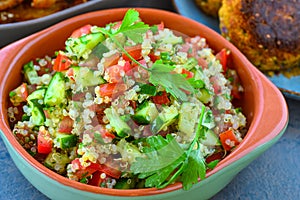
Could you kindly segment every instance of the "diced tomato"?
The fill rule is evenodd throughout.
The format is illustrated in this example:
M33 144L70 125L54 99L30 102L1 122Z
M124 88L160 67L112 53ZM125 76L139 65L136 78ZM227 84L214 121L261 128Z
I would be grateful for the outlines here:
M126 84L120 83L107 83L105 84L101 84L100 87L100 96L103 97L107 96L108 97L112 97L114 95L118 95L123 92L126 91L127 87Z
M239 144L239 142L236 137L233 130L232 129L228 129L228 130L223 132L219 134L220 140L222 145L225 150L229 151L234 147Z
M135 46L125 47L125 49L130 56L136 60L140 60L142 58L141 51L142 50L141 45L137 45ZM131 59L124 53L123 52L122 56L125 61L131 61Z
M132 69L133 67L130 63L129 61L126 61L123 67L124 72L126 73Z
M160 56L155 55L154 53L150 53L148 56L150 57L150 59L153 63L157 60L160 59Z
M74 38L78 38L84 35L91 33L91 27L93 27L89 24L88 24L86 25L85 25L79 28L72 32L71 36L70 37Z
M109 139L111 140L115 138L116 136L112 133L107 130L103 125L96 125L93 129L94 131L98 131L101 135L101 137L105 139Z
M119 59L120 59L120 55L118 54L113 54L113 55L109 57L105 57L103 65L105 69L109 67L117 64Z
M72 65L72 61L65 55L61 53L59 53L55 59L53 67L53 70L58 71L63 71L67 69Z
M161 23L157 25L158 30L163 30L164 28L164 23L162 21Z
M117 21L113 27L111 28L115 30L119 29L122 23L122 21Z
M88 181L88 185L98 186L99 188L100 184L105 180L100 177L102 172L98 171L97 171L92 174L92 178Z
M70 117L66 116L65 116L59 124L58 131L62 133L66 133L70 134L73 128L73 124L74 122Z
M101 164L103 165L100 165L100 170L98 170L104 173L109 176L117 179L120 178L120 177L122 173L120 170L106 165L105 164Z
M161 104L159 105L165 104L169 104L170 102L170 101L167 95L166 91L163 91L161 95L157 95L152 97L152 101L156 104Z
M72 165L76 165L74 166L73 166L76 170L75 174L79 179L87 177L91 175L95 172L99 170L100 168L100 164L96 163L92 163L92 161L89 166L85 167L81 165L79 158L74 159L71 163Z
M222 65L223 70L224 74L227 70L227 62L229 54L229 51L225 50L227 49L222 49L221 51L216 54L216 59L219 60L221 65Z
M106 68L105 72L107 73L108 77L109 77L108 82L113 83L117 83L121 81L122 81L122 73L124 73L124 67L119 65L113 65L113 66Z
M216 153L215 153L211 155L206 158L206 163L209 163L216 160L221 160L223 158L224 154L223 152L218 152Z
M42 128L41 127L38 133L37 143L37 147L38 153L45 154L49 154L52 150L53 142L51 138L50 134L46 129Z
M26 100L28 96L28 88L26 83L22 83L21 85L9 93L10 99L10 100L14 106L18 106L19 105L23 102L26 102Z
M194 73L183 68L181 73L186 75L187 80L188 79L193 77L194 75Z

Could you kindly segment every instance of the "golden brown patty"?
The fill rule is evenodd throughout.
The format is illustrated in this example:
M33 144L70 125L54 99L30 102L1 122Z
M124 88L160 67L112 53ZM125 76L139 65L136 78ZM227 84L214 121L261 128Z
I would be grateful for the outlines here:
M254 0L250 1L242 0L241 12L244 16L244 18L250 26L250 30L257 42L268 48L276 48L292 52L296 50L300 50L300 0L276 0L272 1L266 0Z
M219 13L220 23L220 28L223 35L227 38L244 53L251 62L260 69L264 71L271 70L285 70L300 65L300 0L223 0Z
M0 11L5 10L9 8L11 8L17 5L23 1L24 0L1 0L0 3Z
M222 4L222 0L195 0L196 5L205 13L209 15L214 17L218 17L218 12Z

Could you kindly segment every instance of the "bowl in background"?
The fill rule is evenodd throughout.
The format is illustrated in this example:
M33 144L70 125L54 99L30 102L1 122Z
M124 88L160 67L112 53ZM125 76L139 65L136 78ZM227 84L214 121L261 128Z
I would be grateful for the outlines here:
M116 1L104 0L89 0L89 1L74 6L57 12L47 16L35 19L19 22L3 24L0 24L0 48L5 46L17 40L36 32L48 27L63 20L79 14L97 10L117 7L126 4L128 0L120 0Z
M241 54L239 50L216 32L197 22L174 13L157 9L141 8L136 8L144 22L150 24L158 24L163 21L166 27L190 36L200 35L206 38L210 47L217 52L224 48L230 49L231 53L229 62L237 71L245 91L240 101L235 103L241 106L248 122L248 133L238 147L226 157L211 171L207 172L207 178L194 185L189 191L183 190L181 183L176 183L163 189L157 189L153 188L121 190L95 187L70 180L48 169L28 154L17 141L9 128L7 115L8 99L9 92L21 83L21 70L23 65L34 58L52 55L54 51L64 48L64 42L72 31L86 24L91 24L102 26L110 22L121 20L128 8L119 8L92 12L74 17L64 21L16 42L0 50L0 79L2 83L0 87L1 100L1 114L0 127L3 140L15 164L26 178L39 190L51 199L103 199L107 200L114 199L181 199L187 197L191 199L208 199L225 187L239 172L270 147L279 139L286 129L288 122L288 112L285 100L280 91Z

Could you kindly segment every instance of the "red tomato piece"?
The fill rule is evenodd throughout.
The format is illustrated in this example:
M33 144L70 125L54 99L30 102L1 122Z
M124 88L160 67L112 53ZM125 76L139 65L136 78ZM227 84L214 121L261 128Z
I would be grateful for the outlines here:
M219 60L221 65L222 65L223 71L224 72L228 71L227 70L227 62L229 54L229 53L226 49L222 49L221 51L216 54L216 59Z
M72 65L72 61L65 55L61 53L59 53L56 58L54 62L53 70L58 71L63 71L67 69Z
M156 56L154 53L150 53L148 56L150 57L150 59L153 63L157 60L160 59L160 56Z
M98 171L97 171L92 174L92 178L88 181L88 185L91 185L99 187L100 185L100 184L105 180L100 177L102 172Z
M188 79L193 77L194 75L194 73L185 69L184 70L183 68L181 73L186 75L187 80Z
M45 129L41 129L41 127L38 133L37 143L37 147L38 153L45 154L49 154L52 150L53 142L51 138L50 133Z
M22 83L21 85L9 93L10 99L10 101L14 104L12 105L17 106L21 104L19 103L26 102L26 100L29 94L27 85L26 83Z
M107 74L109 78L108 82L113 83L117 83L121 81L122 81L122 73L124 73L124 67L119 65L114 65L112 66L107 68L105 71Z
M100 169L100 164L96 163L92 163L92 161L89 166L85 167L81 165L79 158L74 159L71 163L73 165L75 165L76 172L74 174L80 179L87 177L91 175Z
M117 65L119 58L120 60L120 55L118 54L113 54L113 55L109 57L105 57L104 62L103 64L105 69L111 66L116 65Z
M164 23L162 21L161 23L157 25L158 30L163 30L164 28Z
M220 140L222 145L225 150L229 151L235 146L239 144L239 142L236 137L233 130L232 129L228 129L228 130L223 132L219 134Z
M136 60L140 60L142 58L141 51L142 50L141 45L137 45L135 46L125 47L125 49L131 57L135 59ZM131 59L124 53L123 52L122 56L125 61L131 61Z
M157 95L152 97L152 101L156 104L161 104L159 105L166 104L170 103L170 101L167 95L166 91L163 91L161 95Z
M211 155L206 158L206 163L209 163L216 160L221 160L223 158L224 154L223 152L218 152L216 153L215 153Z
M113 27L111 28L115 30L119 29L122 23L122 21L117 21Z
M119 179L122 173L120 170L106 165L105 164L101 164L103 165L100 165L100 171L111 177L118 179Z
M65 133L70 134L73 128L73 124L74 122L70 117L66 116L65 116L59 124L58 131L62 133Z
M93 27L89 24L85 25L79 28L72 32L71 36L70 37L74 38L78 38L84 35L92 33L91 32L91 27Z
M101 84L100 87L100 96L105 97L105 96L110 97L112 97L114 95L118 95L123 92L126 91L127 87L126 84L120 83L107 83L105 84Z

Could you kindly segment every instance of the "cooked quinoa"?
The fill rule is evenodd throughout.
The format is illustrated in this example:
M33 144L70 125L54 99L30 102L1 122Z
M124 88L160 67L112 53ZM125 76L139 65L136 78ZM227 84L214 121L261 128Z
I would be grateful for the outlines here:
M125 189L134 188L157 187L169 181L168 177L160 183L152 183L147 175L150 169L142 169L143 159L156 159L157 163L165 163L164 166L152 166L152 172L169 169L167 165L190 156L188 152L198 152L196 159L205 166L204 172L233 150L242 140L246 132L246 119L241 110L232 104L232 99L241 97L244 89L239 83L236 71L227 66L223 66L216 52L209 48L204 37L180 38L161 24L148 27L140 36L140 41L123 33L119 33L109 37L104 37L105 30L109 30L113 33L121 29L113 22L104 28L88 25L75 31L66 41L66 49L58 51L53 57L38 58L24 65L24 83L9 93L12 106L8 108L8 115L12 125L13 133L24 148L48 168L72 180L100 187ZM162 149L169 151L174 147L177 151L172 150L175 157L162 157L153 153L161 154ZM140 19L133 23L141 23ZM188 188L183 180L184 188ZM182 160L181 166L187 161ZM82 47L77 50L76 45Z

